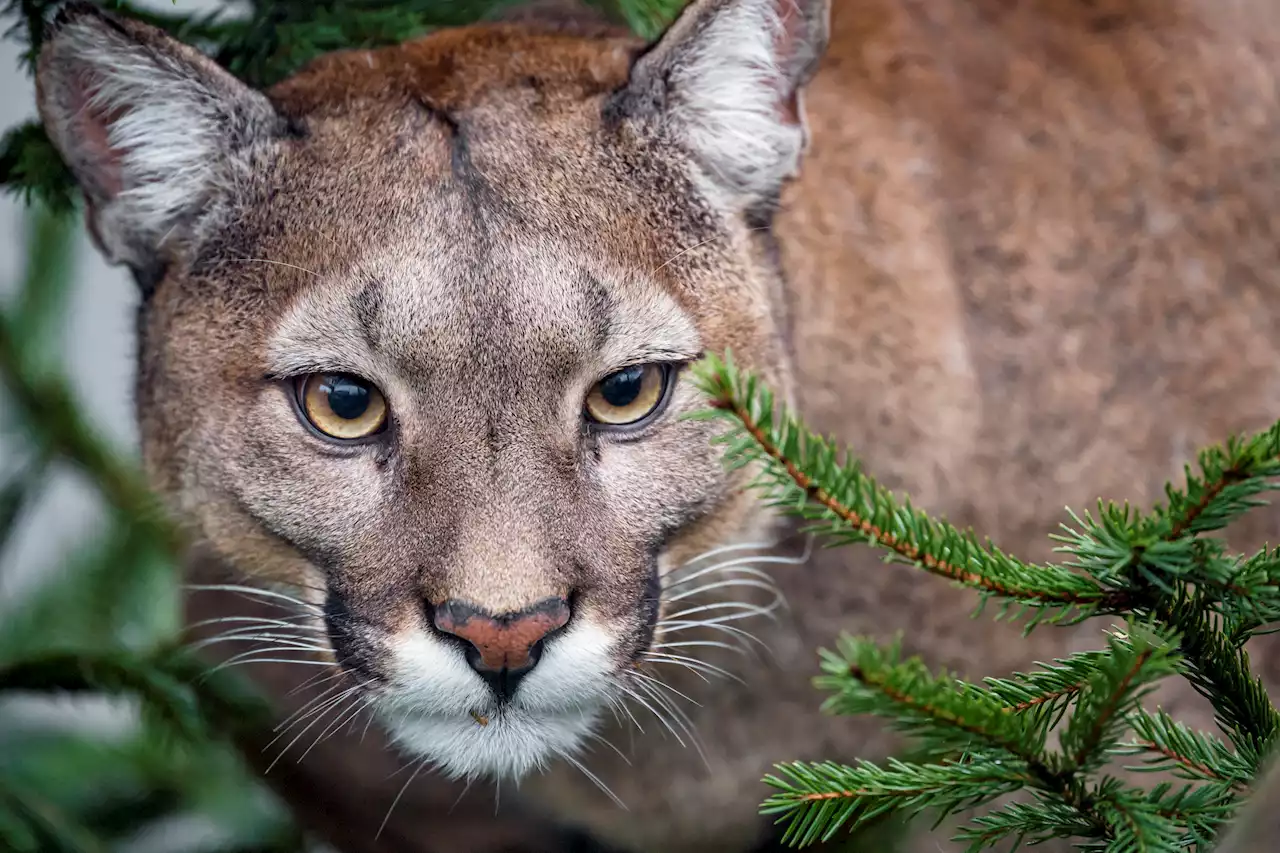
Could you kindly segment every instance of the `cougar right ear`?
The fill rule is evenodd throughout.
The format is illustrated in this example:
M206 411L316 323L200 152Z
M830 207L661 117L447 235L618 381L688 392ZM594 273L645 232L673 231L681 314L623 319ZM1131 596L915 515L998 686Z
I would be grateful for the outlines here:
M772 195L796 171L807 140L801 92L815 72L829 37L830 0L694 0L654 46L638 59L616 105L630 120L646 123L689 152L703 172L735 202L749 204Z
M108 260L138 268L151 267L172 243L188 239L221 208L248 164L248 153L258 143L283 134L287 125L264 95L248 87L198 51L143 23L114 17L87 3L74 3L64 8L53 22L39 57L36 82L39 112L48 135L77 179L87 202L91 230Z

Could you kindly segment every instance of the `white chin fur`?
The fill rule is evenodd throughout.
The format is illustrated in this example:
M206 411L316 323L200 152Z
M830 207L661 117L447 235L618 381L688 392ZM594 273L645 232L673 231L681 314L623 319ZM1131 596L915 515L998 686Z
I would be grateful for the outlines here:
M542 767L558 756L577 753L613 693L612 637L596 624L575 621L571 627L548 643L537 666L523 679L511 702L499 708L486 684L467 666L462 651L421 631L394 643L389 650L393 659L388 686L374 701L382 722L399 746L427 761L449 776L518 778Z

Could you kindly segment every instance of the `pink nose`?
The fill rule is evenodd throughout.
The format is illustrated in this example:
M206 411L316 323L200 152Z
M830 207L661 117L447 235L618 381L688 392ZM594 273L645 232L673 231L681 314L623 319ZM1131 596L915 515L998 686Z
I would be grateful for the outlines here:
M459 638L469 645L466 656L468 664L489 683L501 697L509 697L520 680L537 664L545 638L568 623L571 613L568 601L561 597L552 597L520 612L493 615L463 601L447 601L434 607L432 615L434 625L441 633Z

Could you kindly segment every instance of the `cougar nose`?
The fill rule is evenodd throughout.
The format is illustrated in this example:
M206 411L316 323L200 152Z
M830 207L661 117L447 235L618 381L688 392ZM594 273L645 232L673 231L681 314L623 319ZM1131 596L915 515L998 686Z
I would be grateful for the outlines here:
M432 615L433 624L439 632L466 641L466 661L490 686L501 700L507 700L513 695L519 683L534 667L540 657L545 639L567 623L571 615L568 600L555 596L522 611L494 615L466 602L447 601L434 607Z

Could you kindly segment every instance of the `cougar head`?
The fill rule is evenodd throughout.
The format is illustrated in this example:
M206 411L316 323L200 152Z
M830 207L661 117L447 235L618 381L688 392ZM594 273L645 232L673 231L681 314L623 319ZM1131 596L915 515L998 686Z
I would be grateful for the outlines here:
M681 416L704 406L685 369L705 352L726 350L784 390L788 375L776 305L780 282L769 217L806 144L800 94L826 41L827 0L699 0L652 46L624 34L506 22L447 30L396 47L330 54L265 92L248 87L199 52L148 26L75 4L52 26L38 65L38 105L46 130L83 189L89 227L104 256L131 269L140 286L138 413L148 477L201 542L250 583L296 596L330 657L356 677L397 741L452 774L520 775L557 754L572 754L652 646L667 569L752 530L759 516L709 441L716 426Z

